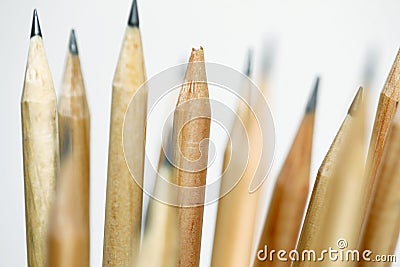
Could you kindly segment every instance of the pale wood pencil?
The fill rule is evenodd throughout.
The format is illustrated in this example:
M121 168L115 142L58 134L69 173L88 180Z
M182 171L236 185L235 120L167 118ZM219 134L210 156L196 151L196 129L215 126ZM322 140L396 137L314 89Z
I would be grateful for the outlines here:
M260 163L260 156L262 155L263 137L257 120L248 105L251 93L251 83L244 85L245 91L243 95L248 98L244 101L240 101L237 109L236 116L231 132L229 140L224 153L223 174L221 181L221 193L229 192L218 201L218 208L211 263L211 267L238 267L247 266L252 262L251 255L254 238L254 232L261 190L250 193L249 186L255 176ZM241 145L233 147L231 140L245 140L248 139L248 152L245 145ZM262 99L255 99L255 108L262 104ZM245 170L241 167L247 162Z
M322 249L354 250L358 248L358 243L361 233L364 212L361 208L363 201L363 194L366 184L364 173L365 161L365 130L364 101L360 101L358 109L358 112L353 115L354 120L349 128L349 132L343 141L343 149L339 151L334 168L332 177L326 192L326 208L322 210L321 230L318 234L317 243L318 244L317 253L322 253ZM354 266L353 260L332 260L328 257L324 257L324 260L309 264L308 266Z
M174 115L173 138L175 164L179 167L175 170L177 183L181 188L179 195L179 203L181 207L178 210L179 236L178 262L177 266L184 267L192 267L199 266L204 203L208 155L208 140L210 132L210 109L209 96L206 76L203 49L197 50L193 49L189 61L184 81L179 96Z
M168 201L173 198L172 191L165 187L165 183L169 183L176 184L175 177L173 174L173 167L170 162L172 155L172 144L170 139L166 148L161 149L160 158L157 175L159 176L154 185L154 195L150 198L147 214L142 246L138 266L155 267L175 267L177 264L178 248L179 242L178 238L177 213L177 207ZM162 183L158 179L164 179Z
M361 111L360 108L360 104L363 99L363 90L361 87L354 98L345 118L328 151L318 171L304 221L296 250L300 253L305 250L317 249L321 248L317 243L323 219L322 213L327 207L327 201L326 196L330 181L331 181L339 153L344 147L343 143L349 133L351 126L354 122L354 116ZM295 267L304 267L309 266L309 262L305 261L295 261L292 266Z
M103 266L111 267L116 266L120 267L133 266L137 260L140 248L141 232L142 204L143 193L141 187L143 183L145 138L145 124L147 109L147 88L138 89L146 80L144 63L136 0L134 0L130 16L126 30L113 83L110 130L107 188L103 256ZM128 167L130 166L134 176L133 178ZM134 101L130 102L135 94ZM124 134L124 145L122 138Z
M49 262L51 267L73 267L85 267L90 265L90 225L89 221L90 179L90 116L82 73L74 29L71 32L61 93L59 100L58 116L60 149L60 174L57 180L56 198L51 218L49 234Z
M398 166L400 155L400 110L397 110L392 122L379 171L378 171L376 192L373 199L372 206L367 222L361 245L361 251L369 250L373 253L370 258L373 259L377 255L394 255L397 242L399 238L400 224L400 170ZM374 262L360 261L357 266L361 267L368 266L381 266L389 267L392 263L391 261L383 262Z
M47 240L49 216L52 208L55 192L55 183L59 164L56 96L50 71L45 53L39 22L36 10L34 12L29 50L24 85L21 102L23 147L24 175L25 199L26 234L28 258L28 266L33 267L40 267L47 266Z
M361 207L364 211L365 215L364 220L364 227L367 220L375 189L377 172L382 159L384 147L386 143L389 130L394 115L397 109L397 106L400 99L400 49L399 49L383 89L380 95L378 106L376 113L372 134L370 141L366 166L366 185L364 195L364 199Z
M262 233L258 246L258 251L265 251L263 256L257 252L254 262L254 267L265 266L291 266L291 261L280 261L276 259L270 259L266 254L265 245L271 250L281 250L290 251L295 248L305 208L309 190L310 168L316 105L319 82L319 78L317 78L303 118L288 154L277 179Z

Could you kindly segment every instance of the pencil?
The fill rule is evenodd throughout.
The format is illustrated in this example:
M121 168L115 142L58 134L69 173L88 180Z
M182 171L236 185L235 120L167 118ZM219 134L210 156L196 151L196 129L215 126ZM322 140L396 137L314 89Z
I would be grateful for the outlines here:
M71 266L82 267L90 265L90 227L89 223L90 175L90 116L82 74L76 39L75 31L71 30L68 53L67 54L66 63L58 110L60 153L60 174L57 181L56 198L50 224L49 237L49 258L50 266Z
M142 246L138 266L155 267L175 267L177 264L177 256L179 242L178 238L177 215L177 207L168 202L172 197L172 190L166 187L166 183L176 184L173 174L173 167L170 162L172 154L172 148L171 135L169 135L169 141L166 148L161 149L157 175L159 176L155 183L154 190L154 194L150 199L147 214Z
M344 149L339 151L334 168L332 177L326 192L326 205L322 212L321 230L318 234L316 243L323 249L333 248L345 251L357 249L362 227L364 212L360 207L362 207L363 195L366 186L364 173L365 161L365 150L364 105L364 98L357 107L357 111L353 116L354 120L350 127L348 133L343 140L343 145ZM353 261L340 260L334 261L325 257L323 261L318 261L316 266L353 266ZM318 253L323 252L317 249Z
M47 244L48 224L50 212L52 208L55 192L55 183L59 164L56 96L50 71L43 44L42 35L36 10L34 10L29 50L22 96L21 101L23 148L24 176L25 200L26 235L28 258L28 266L33 267L38 267L47 266Z
M364 227L365 225L371 205L376 184L376 178L379 166L381 162L383 153L392 119L397 109L397 105L400 99L400 79L398 79L400 72L400 49L399 49L383 89L380 95L378 106L376 113L372 134L370 141L366 166L366 185L364 195L364 201L361 208L364 209L365 216L364 221Z
M127 26L113 83L111 113L109 151L105 222L103 256L103 266L108 267L119 266L133 266L137 260L139 254L141 235L142 201L143 196L141 186L143 182L145 138L145 124L147 109L147 88L138 89L146 80L137 6L136 0L134 0ZM130 102L135 94L134 101ZM124 133L124 145L122 138ZM131 177L131 171L135 177Z
M400 171L398 167L398 161L400 157L400 110L397 110L392 122L387 141L384 151L380 168L378 172L376 192L373 199L371 211L368 218L361 246L361 251L370 250L375 255L394 255L397 242L399 238L400 224L400 214L399 210L400 202ZM392 262L372 262L360 261L357 266L361 267L368 266L391 266ZM375 257L371 256L372 260Z
M354 122L354 116L360 112L360 104L363 98L363 90L361 87L357 93L352 102L346 116L329 149L318 171L304 221L296 250L300 253L305 250L318 249L317 239L321 229L323 217L322 216L323 210L327 208L326 196L329 185L332 178L339 152L344 149L344 140L346 140L352 125ZM304 267L309 266L310 263L305 261L295 261L292 267Z
M174 114L173 133L174 155L175 164L179 167L175 170L177 184L181 187L179 193L180 208L178 210L178 219L179 229L178 236L180 240L178 250L178 267L192 267L199 266L204 202L208 155L208 140L210 132L210 117L211 115L207 82L205 68L203 48L198 49L200 50L193 49L190 57L189 62Z
M269 249L290 251L295 248L305 208L308 195L309 187L311 156L315 114L319 84L319 78L317 78L312 93L308 102L304 116L298 130L276 182L260 241L259 240L258 251L264 251L260 254L268 253L264 249L267 245ZM254 262L254 267L265 266L291 266L291 261L281 261L269 259L267 255L260 255L257 251L257 255Z
M244 84L246 90L243 94L247 99L239 102L237 109L236 116L224 154L224 159L220 193L229 192L219 199L211 263L211 267L237 267L248 266L251 262L251 252L253 244L255 224L259 203L260 189L250 194L249 186L254 177L259 166L263 143L261 131L257 120L247 104L250 102L251 88L250 84ZM239 146L233 146L231 140L245 140L249 141L247 149L242 141ZM256 109L262 103L261 99L256 99L255 104ZM245 165L245 169L241 168Z

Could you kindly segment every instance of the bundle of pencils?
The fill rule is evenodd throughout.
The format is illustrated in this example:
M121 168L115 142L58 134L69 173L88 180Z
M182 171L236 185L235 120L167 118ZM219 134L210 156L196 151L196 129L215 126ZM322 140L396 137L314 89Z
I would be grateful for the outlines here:
M400 112L397 108L400 97L400 54L399 50L380 97L367 156L365 144L367 111L364 89L360 87L318 171L311 197L308 203L315 117L320 80L318 76L306 105L304 115L276 180L267 212L260 234L256 231L263 191L250 192L249 185L256 175L263 146L263 134L253 113L243 102L238 103L237 114L231 132L232 137L248 141L249 155L241 153L245 146L232 148L230 141L226 146L220 191L230 191L227 195L219 199L211 267L278 266L390 266L391 262L369 262L364 259L353 261L332 261L329 257L318 259L327 248L337 246L342 250L361 251L370 250L373 255L393 255L398 239L400 227L400 169L398 162L400 155ZM200 265L200 257L204 210L206 194L209 143L212 114L203 48L192 49L175 107L173 125L167 149L161 149L158 171L159 178L178 187L177 191L166 189L156 181L154 191L176 201L174 205L154 199L150 200L144 230L142 226L147 107L146 75L137 4L134 0L131 9L112 86L112 94L104 232L103 267L139 266L144 267L195 267ZM53 266L78 267L90 266L90 115L80 63L76 33L71 30L63 80L58 105L49 66L46 58L38 15L34 10L29 51L21 103L24 170L26 233L29 267ZM249 53L245 75L251 77L252 53ZM261 83L262 93L266 95L267 80L264 72ZM249 103L251 98L250 85L246 84L243 89ZM300 257L313 250L318 260ZM241 171L239 162L248 161L245 169ZM256 99L254 105L261 105L261 99ZM232 181L239 181L231 190ZM239 131L242 126L246 132Z

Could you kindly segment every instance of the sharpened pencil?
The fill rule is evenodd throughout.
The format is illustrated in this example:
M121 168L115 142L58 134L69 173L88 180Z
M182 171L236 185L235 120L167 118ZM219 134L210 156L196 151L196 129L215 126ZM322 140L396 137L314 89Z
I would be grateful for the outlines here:
M124 38L113 82L109 147L106 205L103 256L103 267L134 266L139 257L141 234L142 204L143 193L141 187L143 183L144 167L145 132L145 125L147 110L147 90L144 86L139 90L140 86L145 83L146 79L141 37L139 27L138 10L136 0L134 0Z
M26 235L28 258L28 266L33 267L40 267L47 266L48 262L47 241L49 218L53 204L55 192L55 185L59 163L59 152L57 122L57 108L56 97L51 74L45 52L37 12L35 9L34 11L29 50L22 96L21 102L22 124L23 148L24 176L25 201Z
M258 247L258 250L264 250L265 245L271 250L281 250L290 251L295 248L298 235L300 229L308 195L310 174L311 157L315 116L319 83L319 78L317 78L311 95L306 108L306 111L276 182L271 201ZM264 255L258 255L258 251L254 261L254 267L269 266L291 266L291 261L285 261L272 260L267 257L264 261L260 260Z
M60 173L57 181L56 198L51 218L49 234L49 266L56 267L86 267L90 266L90 225L89 221L90 179L90 116L77 46L75 31L71 30L70 38L63 81L59 103L58 113L60 152Z

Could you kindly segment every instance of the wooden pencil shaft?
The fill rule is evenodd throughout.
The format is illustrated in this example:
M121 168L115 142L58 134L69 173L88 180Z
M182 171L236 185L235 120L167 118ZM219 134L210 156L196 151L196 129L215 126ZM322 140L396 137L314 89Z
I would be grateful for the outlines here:
M68 53L63 85L60 98L58 114L60 149L60 157L61 161L60 174L57 183L57 192L55 206L53 211L49 237L49 252L50 266L77 266L90 266L90 229L89 216L90 212L89 208L90 190L90 117L82 75L78 56Z
M360 110L359 106L362 100L362 90L359 90L352 103L345 118L326 155L318 171L316 179L308 206L307 210L297 247L297 251L301 252L305 250L315 249L313 250L325 249L318 244L317 240L322 226L323 212L327 207L326 199L327 193L334 171L338 156L344 145L344 140L347 140L351 127L354 123L354 117ZM293 263L293 267L301 266L304 267L309 266L310 263L306 261L297 261Z
M261 190L251 193L249 191L249 186L256 173L259 166L262 152L263 136L259 127L258 122L255 117L245 105L239 105L238 110L238 119L235 120L231 135L231 140L248 140L248 148L242 147L233 147L229 144L227 145L224 156L223 175L221 182L221 192L230 192L219 200L217 217L211 265L213 267L240 267L249 265L252 260L251 253L254 237L255 222L258 209L258 202ZM245 169L240 169L244 162L248 162ZM244 131L240 129L241 119L243 121ZM239 178L238 184L231 184ZM256 102L256 106L262 102ZM248 153L242 153L248 149Z
M33 267L39 267L46 266L48 254L47 251L47 236L49 216L53 203L55 191L55 182L59 164L58 145L57 115L56 110L56 98L51 75L45 54L42 40L40 36L35 36L31 38L23 92L21 101L22 123L24 170L25 204L27 248L28 254L28 266Z
M146 88L138 89L146 80L141 40L139 28L135 27L127 27L113 84L111 116L108 171L105 226L103 256L103 267L117 267L134 266L138 256L141 236L142 201L142 189L137 183L142 184L144 168L145 124L147 109L147 92ZM127 111L127 108L134 94L135 97ZM132 178L128 165L136 177ZM124 144L122 139L124 134Z
M295 248L297 239L299 232L308 195L311 158L312 145L315 111L305 115L283 166L277 180L270 205L270 207L259 244L257 249L263 249L266 244L270 249L290 251ZM279 261L276 259L272 261L261 261L256 258L254 264L255 267L262 266L290 266L290 262Z
M375 254L384 255L394 255L396 245L399 237L400 225L400 196L398 192L400 191L400 171L398 167L398 160L400 156L400 123L399 112L397 112L393 121L387 143L385 147L381 165L377 177L377 186L368 219L367 220L365 231L360 248L363 251L368 249ZM360 261L357 266L361 267L368 266L390 266L392 262L370 262Z
M180 241L179 243L178 266L183 267L192 267L199 266L203 216L204 200L204 196L206 180L208 153L208 140L210 132L210 118L211 114L208 96L208 89L205 71L204 55L202 47L198 50L193 49L177 104L174 115L173 139L174 149L174 159L178 167L175 172L177 184L185 189L179 192L179 197L181 206L178 210L179 231L178 236Z

